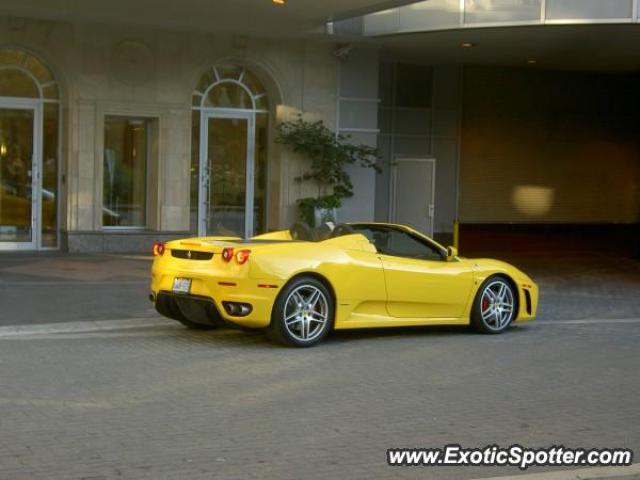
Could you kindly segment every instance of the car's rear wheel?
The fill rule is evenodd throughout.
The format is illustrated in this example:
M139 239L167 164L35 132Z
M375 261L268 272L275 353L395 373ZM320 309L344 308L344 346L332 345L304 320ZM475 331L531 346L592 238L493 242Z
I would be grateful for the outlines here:
M478 331L482 333L494 334L501 333L506 330L515 317L517 312L517 296L512 285L506 278L499 276L492 276L483 283L478 291L472 308L471 317L471 324Z
M269 331L270 336L275 340L286 345L301 347L308 347L319 343L328 333L332 327L335 308L333 297L324 283L313 277L303 276L295 279L286 285L276 300L273 310Z

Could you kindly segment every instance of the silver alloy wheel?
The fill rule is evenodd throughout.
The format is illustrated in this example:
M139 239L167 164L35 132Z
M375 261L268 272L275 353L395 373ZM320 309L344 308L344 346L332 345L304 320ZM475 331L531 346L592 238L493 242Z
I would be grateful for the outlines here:
M284 315L284 325L289 334L299 341L308 342L319 336L323 331L328 320L329 310L329 304L325 295L322 291L313 285L304 284L295 288L288 296L285 302Z
M480 308L482 320L489 329L494 330L500 330L507 326L512 319L514 314L515 304L512 288L505 280L498 279L491 282L484 288L481 299Z

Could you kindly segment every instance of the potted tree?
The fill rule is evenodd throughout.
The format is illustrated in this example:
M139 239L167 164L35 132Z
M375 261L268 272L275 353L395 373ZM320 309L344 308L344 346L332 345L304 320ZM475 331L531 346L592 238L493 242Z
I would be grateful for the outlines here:
M310 168L294 180L301 182L313 182L317 187L317 196L299 199L297 203L301 219L310 226L317 226L324 222L337 220L336 209L342 205L342 199L353 196L353 185L349 175L345 170L345 165L354 164L380 171L376 164L377 152L375 148L364 145L356 145L349 143L350 137L332 132L322 121L308 122L299 115L295 120L283 122L278 125L276 142L283 144L294 152L310 160Z

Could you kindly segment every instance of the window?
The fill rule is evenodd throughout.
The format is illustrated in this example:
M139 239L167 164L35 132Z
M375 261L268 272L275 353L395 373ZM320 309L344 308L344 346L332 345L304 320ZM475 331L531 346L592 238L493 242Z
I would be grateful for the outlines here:
M409 64L398 63L396 67L396 85L395 89L396 101L396 106L406 108L430 108L432 99L432 67L423 65Z
M103 227L145 227L147 219L147 180L149 149L150 125L149 119L112 116L106 116L105 121L103 183Z
M193 92L192 103L191 214L191 229L202 235L252 235L266 230L269 114L269 104L266 90L256 75L243 66L231 64L217 64L204 73ZM254 179L252 188L247 188L247 177Z
M45 64L25 51L13 48L0 48L0 249L7 248L55 248L58 244L58 228L59 136L60 130L58 85L52 73ZM38 208L32 213L32 194L39 195ZM32 216L35 220L36 231L32 231Z
M27 98L39 98L40 96L38 89L38 86L26 72L20 70L9 68L0 69L0 92L2 92L2 96L20 97Z
M264 88L260 81L250 72L242 67L234 65L216 65L202 76L193 94L192 108L196 109L209 108L234 108L252 110L257 112L268 113L269 108L267 96Z
M556 19L629 19L632 15L632 0L549 0L546 4L546 18L551 20Z
M375 226L353 225L352 227L355 232L366 236L374 245L379 253L392 256L428 260L446 260L446 255L440 248L424 239L410 233L397 228L382 226Z
M541 12L541 0L465 0L465 4L464 19L465 23L517 22L520 21L539 21Z

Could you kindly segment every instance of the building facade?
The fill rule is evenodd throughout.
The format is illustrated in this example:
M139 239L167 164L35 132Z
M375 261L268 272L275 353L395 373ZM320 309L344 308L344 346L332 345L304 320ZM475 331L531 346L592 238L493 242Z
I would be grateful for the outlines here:
M334 19L320 18L321 33L220 31L164 25L132 25L123 21L100 22L67 12L70 18L51 18L43 3L26 13L14 5L0 6L0 246L0 250L147 251L153 241L192 235L249 235L290 226L297 218L296 200L315 194L312 186L296 181L307 163L275 142L275 125L302 114L379 151L382 174L351 166L355 195L345 201L337 216L340 221L369 220L405 222L447 241L457 220L465 224L636 224L640 218L637 74L640 56L627 44L637 36L637 1L503 0L431 0L420 2L389 2ZM617 44L602 45L615 32Z
M2 247L7 248L61 248L76 251L141 250L156 238L231 230L240 235L273 228L291 221L295 213L295 199L304 193L293 179L297 166L273 140L273 124L305 111L335 127L336 60L329 45L296 44L223 36L138 30L134 39L127 28L5 18L2 29L0 109L2 113L3 149ZM215 155L221 161L209 166L199 159Z

